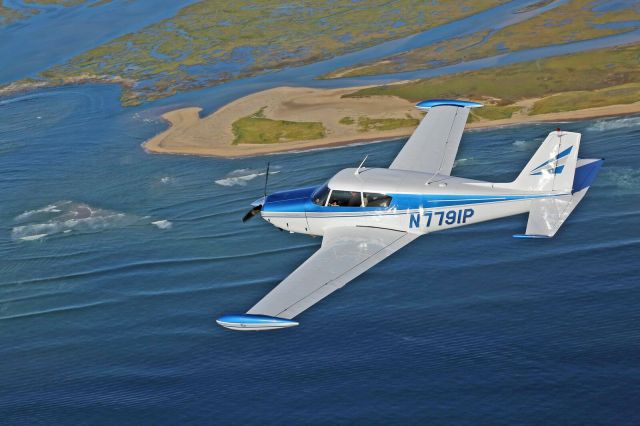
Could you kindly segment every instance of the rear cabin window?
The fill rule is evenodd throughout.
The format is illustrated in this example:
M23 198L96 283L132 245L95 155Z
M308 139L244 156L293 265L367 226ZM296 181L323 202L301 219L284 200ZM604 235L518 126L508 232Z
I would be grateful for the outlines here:
M363 199L363 207L387 207L391 204L392 197L385 194L375 193L366 193L365 191Z
M360 207L362 203L361 193L359 192L346 191L336 190L332 190L329 199L328 206L353 207Z
M329 187L326 185L324 185L315 192L312 196L313 202L318 205L323 206L325 205L330 191Z

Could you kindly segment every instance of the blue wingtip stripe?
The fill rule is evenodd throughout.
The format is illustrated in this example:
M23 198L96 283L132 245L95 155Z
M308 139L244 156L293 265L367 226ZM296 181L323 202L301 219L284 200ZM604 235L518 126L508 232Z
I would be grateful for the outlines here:
M219 317L216 321L229 324L244 324L267 325L271 324L278 325L287 325L285 324L297 325L297 322L288 319L264 315L246 314L229 314Z
M472 108L478 107L482 107L484 105L479 103L471 101L458 100L450 99L433 99L429 100L425 100L418 103L415 107L426 109L435 107L440 106L452 106Z

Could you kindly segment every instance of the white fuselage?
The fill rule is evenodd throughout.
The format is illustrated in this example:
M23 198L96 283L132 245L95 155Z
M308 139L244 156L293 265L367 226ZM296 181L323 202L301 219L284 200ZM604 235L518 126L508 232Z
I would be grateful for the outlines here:
M326 186L275 193L267 197L261 212L264 219L278 228L291 232L322 236L327 228L352 226L384 228L418 234L424 234L529 212L533 199L553 197L564 194L544 193L537 191L517 191L504 185L448 176L433 176L433 174L383 169L367 169L356 174L354 169L345 169L332 178ZM385 195L385 202L380 205L371 206L372 202L367 203L367 197L375 203L382 199ZM325 199L320 199L322 189L327 192ZM336 197L340 194L347 194L341 200ZM344 205L331 205L341 201Z

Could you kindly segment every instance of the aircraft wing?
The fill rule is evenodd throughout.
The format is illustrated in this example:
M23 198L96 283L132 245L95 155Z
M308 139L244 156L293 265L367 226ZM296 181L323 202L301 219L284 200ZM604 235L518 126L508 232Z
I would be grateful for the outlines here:
M245 314L224 316L218 319L219 324L228 328L240 330L257 329L272 329L298 325L298 323L290 320L322 299L335 291L418 237L419 235L386 229L366 227L337 227L326 230L320 249L308 259Z
M448 100L430 100L418 103L417 107L423 109L429 109L429 111L392 163L389 168L446 175L450 175L469 112L469 108L483 106L478 103L466 101Z

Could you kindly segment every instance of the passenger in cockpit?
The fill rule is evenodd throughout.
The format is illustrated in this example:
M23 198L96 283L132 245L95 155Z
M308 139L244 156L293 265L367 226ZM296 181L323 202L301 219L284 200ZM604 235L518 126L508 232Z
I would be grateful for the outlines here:
M349 207L360 207L361 205L361 196L359 192L353 192L352 190L351 195L348 204Z

